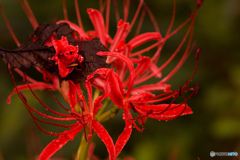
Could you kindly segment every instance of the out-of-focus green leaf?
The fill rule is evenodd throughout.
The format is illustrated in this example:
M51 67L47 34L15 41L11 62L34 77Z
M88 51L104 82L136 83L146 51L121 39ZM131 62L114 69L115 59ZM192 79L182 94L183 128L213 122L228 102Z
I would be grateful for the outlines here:
M215 137L217 139L223 139L223 140L227 139L231 139L233 137L240 137L240 119L234 118L220 118L216 120L210 125L210 129L213 137Z

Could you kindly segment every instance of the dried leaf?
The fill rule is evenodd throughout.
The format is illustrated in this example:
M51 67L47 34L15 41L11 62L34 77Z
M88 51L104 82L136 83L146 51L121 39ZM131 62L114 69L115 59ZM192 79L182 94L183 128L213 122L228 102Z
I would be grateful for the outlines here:
M74 31L70 27L67 23L54 24L50 25L45 23L39 25L37 29L32 33L27 38L20 47L14 50L9 50L0 48L0 55L3 59L5 63L10 63L12 68L17 68L24 67L28 68L31 66L36 66L49 72L59 77L60 80L71 80L75 83L79 83L84 81L88 75L92 74L96 69L101 68L108 68L110 65L106 63L106 56L100 56L96 54L100 51L108 52L109 50L96 38L92 40L86 41L79 41L74 39L72 35ZM57 35L56 36L58 40L63 36L67 38L68 42L79 46L79 53L84 59L79 68L75 68L67 77L62 78L59 73L58 66L54 63L56 62L50 59L55 55L55 51L54 47L48 47L44 44L49 38L53 34ZM35 40L32 44L32 39L37 39Z

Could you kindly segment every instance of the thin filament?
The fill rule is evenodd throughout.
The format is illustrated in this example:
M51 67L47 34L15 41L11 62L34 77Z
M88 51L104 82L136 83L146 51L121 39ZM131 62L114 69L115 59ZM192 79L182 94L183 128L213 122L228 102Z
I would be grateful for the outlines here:
M1 2L0 5L0 9L3 16L4 20L11 35L17 46L20 47L21 44L19 42L16 36L13 31L9 22L3 9L1 5Z
M78 0L74 0L75 4L75 8L77 17L78 23L81 29L82 28L84 31L83 25L81 19L80 13L78 5Z
M67 20L68 20L68 17L66 4L66 0L62 0L63 7L64 19Z

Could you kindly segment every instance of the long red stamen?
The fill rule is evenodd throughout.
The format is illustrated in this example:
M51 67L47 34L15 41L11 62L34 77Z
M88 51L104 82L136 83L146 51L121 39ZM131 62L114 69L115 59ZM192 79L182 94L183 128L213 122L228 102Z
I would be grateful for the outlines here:
M24 101L27 103L27 99L26 98L22 93L23 92L19 92Z
M176 0L174 0L173 11L173 12L170 24L167 31L166 35L168 35L170 32L173 25L176 13Z
M179 69L185 61L189 55L190 54L189 50L191 43L193 35L194 26L193 23L194 25L194 20L196 16L197 10L195 13L191 24L192 28L190 36L189 41L184 54L181 59L177 65L165 78L160 81L160 83L164 83L170 79Z
M187 100L193 95L197 92L195 91L199 88L196 87L188 97L186 99L185 97L181 92L181 94L184 99L184 101L175 107L169 108L172 106L169 106L173 104L173 103L179 95L176 96L168 106L167 108L166 108L162 111L156 114L162 114L166 111L169 110L173 110L179 107L183 104L186 104ZM176 118L181 115L184 111L183 109L183 112L177 116L174 118ZM182 92L183 92L182 88L181 91ZM185 108L186 110L186 107Z
M198 59L200 51L201 51L200 47L197 51L197 56L196 54L197 60L194 71L191 77L186 83L183 87L184 88L188 87L187 86L190 82L190 80L191 82L196 72L198 64L199 59Z
M192 52L189 52L189 49L192 41L193 33L193 28L192 28L188 43L184 53L182 57L178 63L175 67L167 76L162 79L159 83L165 83L170 79L172 78L170 77L174 77L173 76L180 68L184 63L190 54Z
M68 121L75 120L75 118L69 118L71 117L67 118L61 118L49 116L37 111L38 110L36 110L29 105L28 104L22 96L18 90L17 87L14 77L11 70L10 63L6 64L8 65L8 69L12 77L14 85L16 89L18 95L27 108L28 109L30 109L41 116L45 117L46 118L52 119L53 120L64 121Z
M35 118L31 110L28 110L31 115L32 116L35 123L40 130L49 135L55 136L64 135L68 134L73 132L75 130L66 131L62 133L55 133L49 132L43 129L37 122L36 117ZM80 124L74 124L74 126L78 126Z
M24 77L24 74L20 69L16 68L14 69L20 76ZM31 82L32 83L36 83L37 81L33 79L26 75L25 78L26 76L26 80Z
M34 118L34 119L42 123L53 125L60 127L66 128L70 128L75 126L78 124L74 123L76 124L66 125L60 124L52 122L42 120L35 117Z
M128 22L127 21L129 10L130 4L130 0L124 0L124 6L123 4L124 9L123 7L124 13L124 20L123 18L124 22Z
M105 17L106 23L105 21L106 30L106 34L108 34L109 28L109 23L110 9L110 2L112 1L108 0L107 1L106 14L106 19Z
M74 131L75 131L75 129L70 131L66 131L63 133L55 133L49 132L43 129L37 122L38 121L45 123L45 121L43 121L35 117L32 112L33 111L41 116L43 116L43 117L55 120L69 120L67 121L72 120L77 120L74 118L68 118L62 119L64 118L58 118L45 115L37 111L28 105L20 92L17 89L17 92L20 98L27 108L27 109L33 118L34 121L38 128L45 133L51 135L55 136L64 135L71 133ZM11 74L15 88L17 88L10 66L10 63L8 63L8 67L9 71ZM46 122L46 123L59 126L62 127L67 127L64 125L58 124L50 122ZM77 126L80 124L77 124L80 122L76 122L78 123L72 125L73 126ZM76 129L78 129L77 127Z
M104 10L106 6L106 2L108 1L104 1L103 3L103 0L99 0L99 9L102 15L103 15Z
M19 42L11 27L9 22L3 9L1 3L0 4L0 10L3 16L4 20L11 35L17 46L20 47L21 44Z
M83 31L84 30L83 25L81 19L79 8L78 4L78 0L74 0L75 4L75 8L77 17L78 23L80 27L80 29L81 27Z
M45 89L48 90L51 95L56 101L64 110L69 112L69 110L64 107L58 100L52 93L49 89Z
M26 83L28 86L30 90L36 99L48 110L57 115L65 117L74 117L72 115L68 115L57 112L53 110L43 103L37 96L33 91L29 85L27 81Z
M128 112L129 113L125 113L126 117L129 121L131 121L134 126L139 132L143 132L145 128L144 124L142 127L142 129L139 128L135 122L135 120L133 119L129 110L128 110L124 112Z
M145 3L144 2L144 7L148 14L152 22L155 29L155 31L160 33L160 30L157 22L154 16L154 15Z
M192 27L192 25L190 25L188 30L181 42L178 47L175 51L170 57L162 66L158 68L157 72L161 71L163 69L169 64L179 51L184 43L190 32ZM136 81L135 80L135 84L138 84L143 82L149 79L154 76L154 73L153 73L149 75L148 76L143 78ZM166 37L170 37L168 36L173 34L170 34ZM166 40L165 37L164 39Z
M86 113L89 113L89 109L87 108L86 101L85 100L82 92L79 84L75 84L71 81L69 81L72 86L73 84L73 86L75 89L78 95L78 97L81 101L82 99L84 110Z
M20 3L23 9L31 24L34 29L34 30L38 27L38 23L29 5L27 1L28 0L19 0Z
M124 37L126 38L128 34L131 30L138 16L140 11L143 4L143 0L140 0L140 2L138 6L137 10L135 14L129 27Z
M135 33L135 37L139 35L143 22L144 18L146 14L146 10L145 9L141 12L143 13L141 14L140 18L137 29ZM144 6L144 8L145 8L145 7Z
M66 4L66 0L62 0L63 8L64 19L67 20L68 20L67 8Z
M152 100L148 100L147 103L155 103L165 101L177 95L178 93L176 90L175 93L160 99ZM154 98L154 99L158 97L159 95L155 97ZM151 99L153 99L152 97Z
M195 89L186 99L183 95L184 99L184 101L182 103L175 107L171 108L169 108L171 106L168 106L168 108L167 110L165 109L166 110L159 112L161 113L156 113L153 115L163 114L163 113L168 110L172 110L177 109L175 108L182 106L180 105L185 104L185 106L183 110L178 114L172 117L166 118L164 118L164 120L168 120L176 118L182 115L186 109L187 107L186 103L189 98L195 93Z
M87 90L88 94L88 98L89 104L88 105L90 114L91 113L93 113L92 97L92 91L91 84L89 81L85 83L84 84Z
M152 45L148 47L137 52L131 54L130 57L132 57L136 56L141 55L141 54L146 52L159 45L165 41L167 40L165 38L160 40L159 41Z
M194 96L196 96L198 92L199 86L199 84L197 84L196 88L195 86L195 91Z
M144 121L142 116L141 113L138 112L134 106L134 104L130 102L131 103L129 103L134 112L137 112L138 116L139 117L133 118L131 120L132 122L135 127L138 131L143 132L145 129ZM135 122L135 120L139 119L140 117L142 124L142 129L139 128Z
M170 24L167 31L166 36L169 34L172 28L174 21L176 13L176 0L174 0L173 8L173 12ZM162 49L162 48L166 41L165 41L159 46L158 50L154 55L152 59L152 60L156 65L160 56L160 52Z
M162 114L169 109L174 102L178 97L178 95L173 98L173 99L165 109L159 113L157 114Z
M118 23L120 19L120 17L118 7L117 0L113 0L114 9L116 18L116 23Z
M164 41L163 43L162 43L159 45L157 50L152 58L152 62L156 64L154 65L157 65L158 61L159 60L161 51L165 43Z

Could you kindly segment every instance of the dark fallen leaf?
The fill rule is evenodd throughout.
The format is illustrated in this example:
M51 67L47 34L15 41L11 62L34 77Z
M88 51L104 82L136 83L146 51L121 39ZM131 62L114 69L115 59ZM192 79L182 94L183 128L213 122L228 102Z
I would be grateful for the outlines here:
M97 38L87 41L78 41L74 39L72 35L74 31L70 27L67 23L54 24L50 25L45 23L39 25L37 29L32 33L27 38L20 47L14 50L9 50L0 48L0 55L3 59L5 63L10 63L12 68L17 68L24 67L28 68L31 66L36 66L49 72L59 77L60 80L71 80L75 83L79 83L84 81L88 75L92 74L96 70L99 68L108 68L110 65L106 63L106 56L100 56L95 53L102 51L109 51ZM75 68L66 78L62 78L59 73L58 67L55 63L55 61L49 60L55 55L55 51L54 47L48 47L44 45L45 42L54 32L59 40L63 35L67 38L69 43L75 44L79 46L79 54L84 57L84 61L81 64L80 68ZM32 43L32 41L36 36L37 40Z

